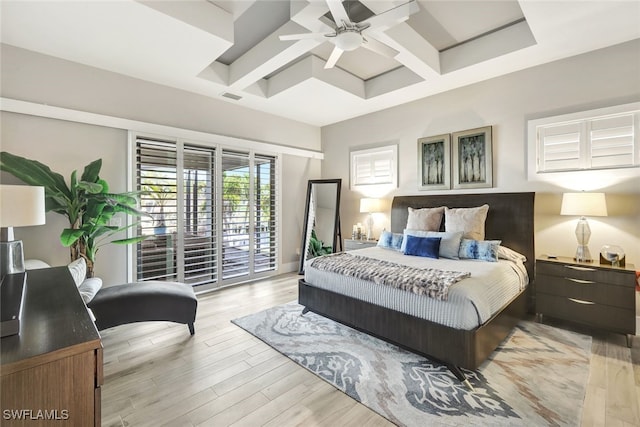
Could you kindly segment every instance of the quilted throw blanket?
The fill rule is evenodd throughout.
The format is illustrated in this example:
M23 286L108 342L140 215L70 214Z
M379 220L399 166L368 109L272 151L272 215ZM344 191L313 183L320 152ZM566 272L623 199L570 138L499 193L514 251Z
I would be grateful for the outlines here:
M339 253L318 257L312 260L311 266L317 269L344 275L373 282L379 284L389 286L440 300L447 300L449 287L461 280L470 276L470 272L462 272L446 271L432 268L422 269L347 253Z

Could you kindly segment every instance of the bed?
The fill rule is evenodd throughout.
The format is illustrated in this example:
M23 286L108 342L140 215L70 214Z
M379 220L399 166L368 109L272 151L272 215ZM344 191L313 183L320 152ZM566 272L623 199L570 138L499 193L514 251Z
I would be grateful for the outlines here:
M409 206L414 209L445 206L452 208L475 207L488 203L489 209L485 224L485 239L500 239L503 245L525 256L524 266L529 278L529 285L518 292L479 326L468 329L449 326L391 309L328 289L318 287L307 275L299 281L299 303L305 307L304 312L311 311L400 346L406 349L439 361L447 365L460 381L467 381L461 368L475 371L510 333L532 305L535 251L533 218L535 193L521 193L463 194L395 197L392 204L391 221L391 232L402 233L407 223Z

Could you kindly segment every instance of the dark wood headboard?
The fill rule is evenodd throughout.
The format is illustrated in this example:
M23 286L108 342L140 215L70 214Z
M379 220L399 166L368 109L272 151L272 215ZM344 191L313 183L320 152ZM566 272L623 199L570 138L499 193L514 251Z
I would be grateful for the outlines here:
M534 277L535 250L534 239L534 207L535 193L531 192L523 193L501 193L457 194L413 196L398 196L393 199L391 215L391 228L393 232L401 233L406 226L408 215L408 207L417 208L446 206L450 208L475 207L485 204L490 205L485 225L485 240L502 240L502 244L526 256L527 260L525 263L531 283ZM440 229L444 230L444 218Z

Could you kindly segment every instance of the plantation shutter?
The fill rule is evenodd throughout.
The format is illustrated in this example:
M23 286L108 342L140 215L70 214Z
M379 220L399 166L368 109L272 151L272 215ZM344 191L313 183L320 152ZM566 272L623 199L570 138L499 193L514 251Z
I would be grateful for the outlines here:
M215 199L214 195L215 181L215 151L212 149L186 145L184 149L183 164L183 194L184 199L183 220L184 264L184 281L189 284L196 285L215 282L217 278L217 245L215 221Z
M581 123L570 123L561 125L545 127L539 131L539 137L541 141L542 149L540 159L540 163L543 171L552 171L578 169L583 168L581 150Z
M596 168L603 168L625 166L632 166L634 163L634 119L633 114L626 114L624 115L616 116L593 120L590 122L591 128L590 138L591 142L591 167Z
M351 154L351 186L367 185L397 184L397 146L394 145L364 150L354 151Z
M250 226L251 211L250 182L249 153L226 150L222 151L222 183L223 187L222 196L222 237L223 241L222 250L222 269L223 279L235 278L249 275L251 235Z
M568 122L543 124L536 127L538 147L538 157L537 172L550 172L594 169L617 168L638 166L640 162L640 152L637 132L640 126L640 111L630 111L622 113L591 117Z
M276 176L276 157L256 154L254 160L254 172L255 224L254 265L254 272L260 272L274 270L277 268L277 207Z
M175 233L177 229L177 153L175 144L156 140L150 140L138 137L136 141L136 189L143 192L140 197L141 207L148 215L141 218L138 230L139 235L149 236L147 239L137 244L136 256L137 266L137 280L160 280L173 281L178 280L176 260L176 244Z

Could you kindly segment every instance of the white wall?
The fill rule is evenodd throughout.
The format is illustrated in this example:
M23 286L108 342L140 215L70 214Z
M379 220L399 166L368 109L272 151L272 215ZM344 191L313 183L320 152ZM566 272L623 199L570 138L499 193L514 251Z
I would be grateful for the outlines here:
M322 139L325 158L322 167L322 178L342 178L344 182L341 213L343 230L350 231L352 223L365 222L365 215L357 212L360 197L385 197L389 199L396 195L427 194L431 192L418 190L418 175L417 138L493 125L493 148L494 188L478 190L473 192L504 192L533 191L537 192L535 217L536 239L536 252L573 256L576 245L574 233L576 218L559 216L561 193L568 190L564 182L546 183L527 180L527 120L633 102L640 100L640 40L631 42L507 75L322 128ZM622 246L627 251L628 261L640 267L640 167L632 170L611 170L607 186L599 188L591 183L589 190L604 191L607 195L609 217L590 220L592 235L590 245L592 253L597 255L601 246L608 243ZM393 143L399 144L399 187L390 193L377 193L375 188L360 193L349 190L349 150ZM389 228L388 217L379 214L376 218L376 236L383 227ZM589 179L589 172L581 172L580 179ZM437 193L456 193L464 190L448 190Z
M320 150L320 132L319 128L186 92L8 46L2 45L0 96L4 97L193 130L315 150ZM102 174L116 192L126 191L127 149L127 131L123 130L14 113L2 112L0 116L1 134L0 149L40 161L68 178L73 169L81 170L87 163L98 158L103 158ZM279 245L283 272L296 270L298 258L296 251L301 238L307 180L320 178L320 161L284 154L281 161L283 185L287 189L281 193L283 209ZM68 251L59 244L58 235L67 224L63 216L49 213L45 226L15 229L16 237L23 240L26 258L40 258L53 265L62 265L68 263ZM102 277L106 285L120 283L126 280L126 248L109 244L101 249L96 261L96 275ZM16 183L12 176L2 172L0 179L2 183Z

